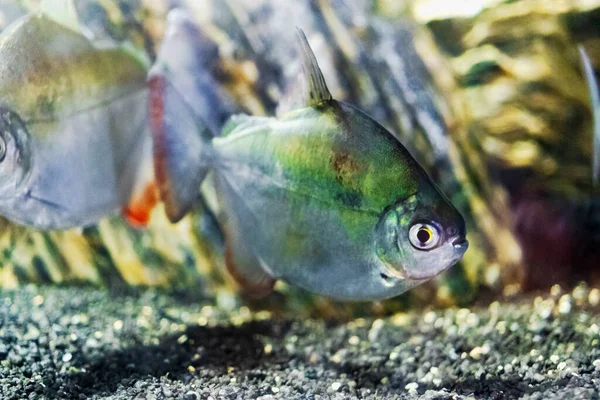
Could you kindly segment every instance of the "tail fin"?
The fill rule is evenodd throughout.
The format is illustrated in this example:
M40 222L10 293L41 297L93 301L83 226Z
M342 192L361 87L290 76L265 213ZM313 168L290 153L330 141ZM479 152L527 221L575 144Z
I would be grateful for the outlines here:
M157 60L153 70L161 70L167 75L171 83L206 126L215 135L219 135L220 131L231 115L239 112L222 89L214 74L218 69L219 57L219 46L206 34L198 28L185 11L178 9L172 9L167 18L167 30L159 51Z
M206 53L211 46L184 13L176 9L169 14L167 31L159 52L157 61L149 73L150 101L150 121L154 143L154 169L161 200L164 202L167 215L171 222L177 222L190 210L199 197L200 186L210 166L211 152L210 142L213 136L219 133L226 118L231 114L229 104L219 91L217 83L211 76L207 64L216 56Z
M200 186L208 170L207 148L210 144L210 135L205 128L198 122L190 108L165 76L155 71L149 77L150 93L150 121L154 144L153 154L155 176L161 199L165 205L165 210L170 221L174 223L179 221L192 208L199 194Z
M600 177L600 97L600 93L592 64L583 46L579 46L579 50L582 61L584 67L584 71L590 94L593 119L593 168L592 173L594 186L598 185Z

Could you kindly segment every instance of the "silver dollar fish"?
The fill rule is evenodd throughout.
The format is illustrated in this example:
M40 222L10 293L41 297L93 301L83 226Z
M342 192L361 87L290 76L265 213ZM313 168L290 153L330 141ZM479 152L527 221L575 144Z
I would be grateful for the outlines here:
M212 115L201 115L214 111L199 100L202 93L189 93L200 85L193 84L194 71L201 75L201 62L197 57L179 58L171 51L185 40L193 41L199 34L182 12L174 12L169 19L170 28L150 75L151 97L151 122L154 139L155 174L168 216L174 223L186 214L198 196L199 187L209 172L217 193L220 223L225 235L227 267L249 293L257 295L268 293L278 279L333 298L349 300L371 300L392 297L434 277L459 261L468 247L464 220L409 153L393 135L363 112L332 97L304 34L298 30L303 65L308 84L308 106L276 118L235 115L223 128L220 136L213 136L207 127L215 120Z
M0 36L0 214L13 222L45 229L59 229L87 225L118 209L123 209L131 221L144 224L147 220L149 211L158 199L153 182L152 157L152 141L147 122L147 96L146 77L149 64L143 57L125 46L94 44L80 26L72 1L43 1L39 12L27 15L11 24Z

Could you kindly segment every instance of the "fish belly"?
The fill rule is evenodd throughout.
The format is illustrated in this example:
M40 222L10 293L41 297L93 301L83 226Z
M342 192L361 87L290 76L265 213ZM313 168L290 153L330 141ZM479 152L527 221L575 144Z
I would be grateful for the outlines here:
M250 168L239 165L237 167L218 171L217 176L217 188L221 213L226 216L236 214L240 233L271 276L291 282L296 285L312 290L332 292L331 285L343 274L346 281L361 285L365 277L370 275L373 265L373 228L376 222L374 216L353 210L337 208L334 204L293 191L275 183L268 177L257 174ZM341 291L352 291L352 287L344 286Z
M49 228L58 228L85 225L94 222L118 209L125 203L143 172L143 159L151 160L151 150L150 137L145 126L145 91L139 91L112 101L108 104L72 115L54 124L53 133L35 136L34 167L30 186L27 192L27 196L39 201L37 206L30 204L24 212L31 212L31 208L38 208L39 217L32 216L34 225ZM145 168L151 172L151 162Z

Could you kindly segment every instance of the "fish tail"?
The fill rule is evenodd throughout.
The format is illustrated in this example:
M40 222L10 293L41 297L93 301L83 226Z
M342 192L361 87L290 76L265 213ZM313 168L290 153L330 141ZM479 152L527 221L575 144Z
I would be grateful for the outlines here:
M232 114L239 112L214 74L219 68L220 53L219 46L208 34L201 30L185 11L176 8L169 12L167 19L167 29L162 43L158 53L157 61L152 69L162 71L189 106L202 120L205 126L215 135L219 135L224 125Z
M230 101L221 91L220 86L212 74L212 65L218 57L218 46L201 31L184 11L175 8L169 14L167 21L167 30L156 61L149 74L150 100L150 118L154 143L154 170L159 193L169 219L173 222L179 221L194 205L198 200L200 195L199 188L210 167L213 156L211 141L213 137L219 135L226 121L236 111Z
M200 195L200 186L210 167L213 153L211 142L213 137L219 135L224 124L234 110L227 98L220 90L219 85L212 76L210 67L218 55L218 47L199 30L185 12L174 8L169 14L167 21L167 30L156 61L149 74L150 102L150 121L154 144L154 168L158 189L168 217L173 222L178 222L196 204Z
M175 223L184 217L197 201L200 194L200 186L210 167L211 134L205 126L195 118L194 114L175 88L170 84L169 80L160 74L152 73L149 80L150 94L150 122L153 140L153 150L154 172L160 198L164 203L167 216L171 222Z

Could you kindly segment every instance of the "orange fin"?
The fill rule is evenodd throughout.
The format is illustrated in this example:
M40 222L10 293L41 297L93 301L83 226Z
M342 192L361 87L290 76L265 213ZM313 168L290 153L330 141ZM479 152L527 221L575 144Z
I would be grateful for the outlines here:
M197 201L201 184L208 171L205 158L205 149L210 146L209 142L212 135L207 130L196 118L193 112L180 94L168 81L157 67L151 74L149 79L150 95L150 125L152 129L154 170L160 197L165 206L165 211L171 223L176 223L186 215L193 207Z
M159 202L159 193L156 181L151 181L142 187L134 191L129 202L122 210L122 214L129 224L135 227L145 227L149 222L151 213L154 208Z
M226 243L225 258L225 262L228 270L233 277L242 288L245 293L252 297L259 298L266 296L273 290L276 280L265 271L260 262L246 243L236 234L227 228L224 229Z

